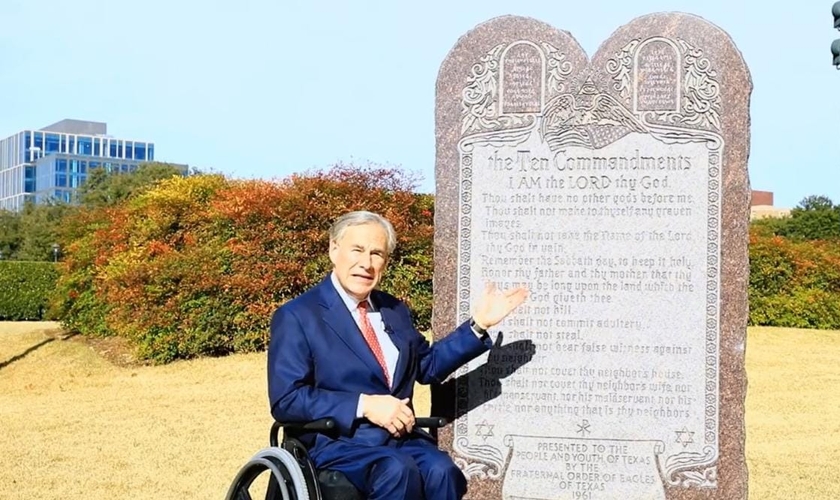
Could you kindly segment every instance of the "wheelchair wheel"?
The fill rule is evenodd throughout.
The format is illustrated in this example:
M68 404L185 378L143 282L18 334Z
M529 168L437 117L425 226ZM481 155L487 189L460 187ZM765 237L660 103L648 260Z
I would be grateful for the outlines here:
M323 500L322 494L318 478L318 472L308 454L307 450L301 442L295 438L287 437L282 444L282 448L291 454L297 461L301 470L307 486L310 500Z
M260 451L247 463L240 470L228 491L226 500L252 500L249 489L257 477L267 470L270 474L268 488L266 492L265 500L311 500L304 476L295 458L285 450L278 448L267 448Z
M290 498L289 493L281 472L274 462L268 459L259 458L250 460L238 473L227 493L226 500L253 500L249 489L256 478L265 471L270 471L271 475L268 490L272 490L275 484L280 490L280 498L284 500ZM271 495L269 491L266 496L267 500L275 500L270 497L277 495ZM279 482L275 478L280 478Z

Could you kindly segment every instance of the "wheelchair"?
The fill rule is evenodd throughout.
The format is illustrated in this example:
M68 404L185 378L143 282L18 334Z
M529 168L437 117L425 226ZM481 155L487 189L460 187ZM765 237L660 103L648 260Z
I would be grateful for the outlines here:
M350 481L340 471L326 470L316 470L306 448L295 436L302 433L317 432L330 433L336 429L336 421L330 417L316 421L301 423L288 423L274 422L271 427L269 437L269 447L262 449L249 460L238 472L227 493L226 500L253 500L249 490L254 481L267 470L270 474L264 500L366 500ZM416 418L415 427L437 429L447 424L446 419L435 417ZM278 433L283 428L283 437L278 447Z

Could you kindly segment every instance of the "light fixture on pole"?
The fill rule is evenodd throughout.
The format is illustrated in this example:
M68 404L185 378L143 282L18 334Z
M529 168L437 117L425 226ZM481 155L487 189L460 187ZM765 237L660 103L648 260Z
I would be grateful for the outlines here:
M835 39L831 45L831 50L833 58L832 64L840 71L840 39ZM833 3L832 12L834 20L834 28L840 30L840 1Z

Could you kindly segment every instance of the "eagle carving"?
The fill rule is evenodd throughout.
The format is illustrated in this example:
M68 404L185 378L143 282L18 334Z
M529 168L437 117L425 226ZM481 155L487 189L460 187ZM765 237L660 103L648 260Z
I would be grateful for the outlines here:
M647 133L646 127L616 99L609 94L599 93L593 83L587 79L577 94L568 93L558 95L547 103L543 116L541 130L544 139L553 151L568 146L580 146L592 149L598 149L611 143L632 132Z

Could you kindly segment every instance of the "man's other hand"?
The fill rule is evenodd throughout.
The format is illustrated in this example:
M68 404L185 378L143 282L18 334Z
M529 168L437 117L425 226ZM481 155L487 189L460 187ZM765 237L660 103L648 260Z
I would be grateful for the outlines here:
M394 437L399 437L411 432L415 423L415 417L412 410L408 405L410 399L406 398L401 400L389 395L365 395L362 395L362 415L371 422L384 428L390 432Z

